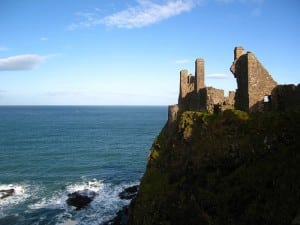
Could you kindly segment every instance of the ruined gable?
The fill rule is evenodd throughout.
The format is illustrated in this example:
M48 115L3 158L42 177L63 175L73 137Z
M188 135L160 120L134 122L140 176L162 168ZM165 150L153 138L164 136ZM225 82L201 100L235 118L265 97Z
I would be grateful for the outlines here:
M249 112L264 111L264 101L265 97L271 96L271 91L278 85L276 83L268 72L262 65L252 52L244 53L244 49L241 47L236 47L234 51L234 60L233 64L230 69L234 75L237 81L238 88L236 92L235 103L235 108L241 110Z

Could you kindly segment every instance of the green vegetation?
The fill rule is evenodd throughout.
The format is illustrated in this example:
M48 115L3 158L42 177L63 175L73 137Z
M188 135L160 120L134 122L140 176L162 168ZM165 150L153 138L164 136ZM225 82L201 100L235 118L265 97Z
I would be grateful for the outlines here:
M300 114L277 112L249 114L235 110L228 110L219 115L197 112L186 112L182 114L173 128L165 127L153 143L146 172L142 180L139 195L130 205L129 225L159 224L170 225L176 224L193 225L251 225L268 224L277 225L290 224L296 216L300 215Z

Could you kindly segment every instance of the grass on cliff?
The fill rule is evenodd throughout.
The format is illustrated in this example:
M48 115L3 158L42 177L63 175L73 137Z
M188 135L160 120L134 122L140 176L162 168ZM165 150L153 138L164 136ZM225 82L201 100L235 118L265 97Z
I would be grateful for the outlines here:
M277 112L250 114L235 110L229 110L219 115L197 112L184 112L173 128L166 126L154 142L150 153L147 169L141 183L140 193L131 206L130 225L160 224L170 225L175 224L246 225L270 224L275 225L290 224L295 217L300 214L300 114Z

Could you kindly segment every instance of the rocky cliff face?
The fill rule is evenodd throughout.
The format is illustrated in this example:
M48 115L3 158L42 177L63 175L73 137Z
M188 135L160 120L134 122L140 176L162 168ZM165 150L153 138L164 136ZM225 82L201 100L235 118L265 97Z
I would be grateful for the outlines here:
M132 201L129 210L129 225L197 225L249 225L270 224L274 225L297 224L297 218L300 214L300 113L291 113L270 112L251 114L239 111L228 110L219 115L197 112L185 112L171 125L166 125L154 142L149 155L147 169L141 181L140 190L136 199Z

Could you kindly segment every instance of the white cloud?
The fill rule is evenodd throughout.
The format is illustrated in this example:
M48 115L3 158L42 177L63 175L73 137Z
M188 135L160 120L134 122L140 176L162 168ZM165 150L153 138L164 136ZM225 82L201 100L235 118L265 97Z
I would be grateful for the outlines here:
M125 9L103 17L100 10L96 8L92 11L79 12L75 14L80 20L67 26L69 30L74 30L82 28L91 28L100 25L104 25L109 27L124 28L128 29L144 27L149 25L158 23L162 21L189 11L203 3L207 2L207 0L137 0L137 4L133 6L130 6ZM240 3L243 4L254 4L258 5L262 4L266 0L209 0L216 2L226 4ZM259 13L257 10L255 14Z
M96 10L95 8L95 12L80 12L76 13L76 17L77 16L83 19L79 22L70 24L68 27L68 30L75 30L81 28L89 28L102 24L102 18L97 14L99 10Z
M6 71L25 70L31 70L37 67L37 65L44 61L47 57L38 55L30 54L26 54L28 55L21 55L13 56L5 58L0 58L0 71Z
M174 63L179 64L185 64L190 62L190 60L186 59L179 59L174 61L176 62Z
M209 74L205 76L207 77L205 78L210 79L229 79L232 77L227 74Z
M73 23L67 28L70 30L74 30L80 28L90 28L101 24L110 27L125 28L129 29L134 28L138 28L154 24L169 18L189 11L204 0L160 0L159 3L154 2L154 0L139 0L137 6L131 6L126 9L112 14L104 17L100 17L98 9L93 12L82 12L75 14L83 19L83 20L77 23Z
M131 7L127 9L108 16L103 19L103 23L108 26L116 27L121 28L136 28L141 27L160 22L161 21L180 14L184 12L188 12L194 7L196 6L196 2L191 0L178 0L174 1L168 1L163 4L159 4L148 1L139 1L139 6Z

